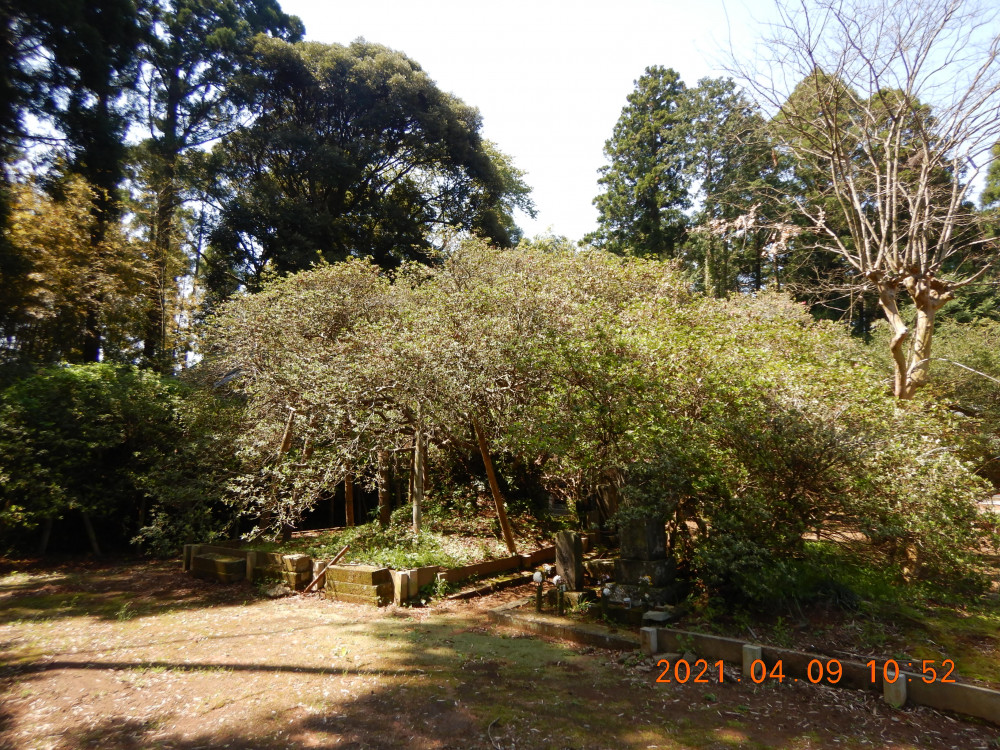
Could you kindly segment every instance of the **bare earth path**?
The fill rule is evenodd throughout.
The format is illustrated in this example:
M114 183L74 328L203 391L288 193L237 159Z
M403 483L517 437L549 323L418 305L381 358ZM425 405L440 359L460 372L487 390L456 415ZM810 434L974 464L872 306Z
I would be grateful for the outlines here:
M502 594L469 604L442 604L422 609L376 609L327 601L314 596L266 601L250 585L224 586L183 576L176 564L142 562L135 565L78 565L11 573L11 565L0 568L0 749L138 748L554 748L847 748L1000 748L1000 730L995 726L964 721L925 709L891 712L872 695L794 685L657 685L652 664L630 657L527 638L493 629L483 611L504 601Z

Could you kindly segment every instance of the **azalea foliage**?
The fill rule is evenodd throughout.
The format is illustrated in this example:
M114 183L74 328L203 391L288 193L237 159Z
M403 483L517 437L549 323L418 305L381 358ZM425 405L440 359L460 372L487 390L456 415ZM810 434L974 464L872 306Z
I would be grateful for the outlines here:
M597 252L499 251L471 239L453 244L434 267L406 266L391 275L361 258L275 280L257 294L237 297L211 321L206 369L247 401L240 447L246 470L233 485L237 505L274 524L292 523L347 473L375 477L378 452L406 450L418 429L439 452L464 448L474 419L484 426L494 455L536 468L548 493L618 520L633 514L664 516L670 524L672 548L680 563L715 590L762 598L778 584L757 575L763 562L775 569L804 555L804 534L846 539L860 553L913 572L944 577L966 571L987 533L974 503L986 490L960 458L935 441L950 421L938 411L894 403L860 346L833 324L814 321L801 306L778 294L720 301L692 295L671 265Z

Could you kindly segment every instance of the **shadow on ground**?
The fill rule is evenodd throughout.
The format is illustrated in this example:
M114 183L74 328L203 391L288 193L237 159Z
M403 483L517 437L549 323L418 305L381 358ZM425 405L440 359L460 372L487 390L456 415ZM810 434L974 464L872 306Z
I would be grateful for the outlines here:
M114 750L224 748L266 750L285 748L539 749L752 748L989 748L999 734L995 727L952 720L927 709L891 712L873 694L809 686L720 684L656 684L657 671L638 654L620 654L544 641L492 628L481 610L372 610L312 600L252 604L229 620L239 631L194 635L174 618L161 630L155 615L184 606L206 607L244 602L238 586L227 590L182 576L175 566L108 570L108 575L39 584L71 587L96 595L125 596L153 583L141 646L113 645L64 653L16 650L17 638L28 637L38 622L30 617L13 618L4 645L21 655L0 673L0 747L21 750L23 736L39 737L38 747ZM83 598L53 618L109 615L102 599ZM192 643L176 659L156 658L154 645ZM58 696L77 701L78 715L59 708ZM22 589L10 599L28 605L32 589ZM131 715L114 701L115 692L131 700ZM169 581L181 588L180 605L170 594ZM235 650L226 658L223 644ZM227 700L212 701L221 691Z
M96 563L74 563L47 570L9 571L0 578L0 624L22 621L35 621L71 617L94 617L105 620L126 620L151 616L174 610L240 605L259 596L257 587L247 583L228 585L197 579L181 573L179 561L135 561L101 566Z

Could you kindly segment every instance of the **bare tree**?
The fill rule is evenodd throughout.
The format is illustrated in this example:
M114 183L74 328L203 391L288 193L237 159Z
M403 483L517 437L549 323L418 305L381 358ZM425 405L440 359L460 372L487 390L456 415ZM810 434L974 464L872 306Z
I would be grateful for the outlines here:
M810 221L818 247L839 254L875 292L892 329L891 350L895 365L894 394L908 399L927 381L935 314L960 288L982 277L996 253L996 243L982 231L968 194L1000 133L1000 10L964 0L778 0L778 16L762 46L764 58L756 69L739 71L770 112L778 142L802 168L817 176L818 191L796 201L796 209ZM899 308L902 289L913 300L916 316L912 332Z

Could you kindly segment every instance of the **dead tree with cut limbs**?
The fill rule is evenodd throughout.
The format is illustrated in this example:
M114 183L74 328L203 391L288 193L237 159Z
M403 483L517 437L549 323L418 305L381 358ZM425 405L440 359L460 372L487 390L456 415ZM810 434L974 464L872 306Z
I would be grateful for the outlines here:
M990 161L990 150L1000 134L1000 10L965 0L778 0L778 18L762 46L768 54L756 70L736 69L771 112L777 146L792 156L798 167L821 177L819 189L795 200L797 212L805 217L820 248L839 254L874 292L891 327L895 397L908 400L928 379L935 315L958 289L982 279L996 256L996 241L983 227L969 197L977 174ZM915 318L912 331L899 307L905 293L913 303Z

